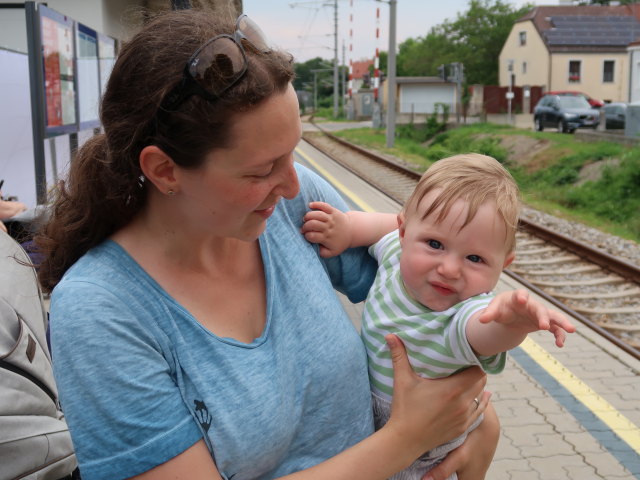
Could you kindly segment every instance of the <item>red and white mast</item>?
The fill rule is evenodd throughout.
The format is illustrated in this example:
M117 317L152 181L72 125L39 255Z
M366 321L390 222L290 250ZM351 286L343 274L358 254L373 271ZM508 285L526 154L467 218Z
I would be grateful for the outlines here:
M373 82L374 98L374 102L378 102L379 76L379 51L380 21L380 9L381 8L377 7L376 12L376 44L374 64L374 75Z

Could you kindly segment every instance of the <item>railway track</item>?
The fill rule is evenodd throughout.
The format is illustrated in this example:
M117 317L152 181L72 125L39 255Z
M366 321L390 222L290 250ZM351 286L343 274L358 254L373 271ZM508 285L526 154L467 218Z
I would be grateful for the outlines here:
M525 219L521 217L517 243L516 259L505 273L514 278L553 304L611 341L636 358L640 358L640 267L606 253ZM303 139L344 167L356 174L400 204L404 204L422 174L394 160L355 145L320 129L321 134L305 133Z

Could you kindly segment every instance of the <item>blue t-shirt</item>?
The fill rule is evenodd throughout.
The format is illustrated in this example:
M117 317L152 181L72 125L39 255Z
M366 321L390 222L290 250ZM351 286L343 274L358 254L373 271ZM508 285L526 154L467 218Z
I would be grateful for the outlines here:
M355 444L373 432L365 351L358 335L335 294L334 287L356 302L364 299L373 280L377 264L364 249L352 249L337 258L320 259L316 246L308 243L299 231L310 200L323 200L346 210L344 202L328 184L305 168L297 165L302 192L293 200L281 200L260 239L267 288L267 321L262 335L249 344L216 336L205 328L163 290L118 244L108 240L87 252L66 274L52 294L50 326L55 376L84 479L120 479L142 473L176 456L204 436L222 476L233 480L274 478L313 466Z

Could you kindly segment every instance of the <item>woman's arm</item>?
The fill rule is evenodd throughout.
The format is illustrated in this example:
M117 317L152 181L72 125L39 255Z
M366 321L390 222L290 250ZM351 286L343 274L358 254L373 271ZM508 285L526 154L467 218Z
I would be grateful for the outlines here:
M435 380L421 379L410 367L404 346L397 337L391 335L386 338L390 346L394 369L394 394L391 419L383 428L361 442L339 454L311 468L282 477L291 480L383 480L406 467L424 452L462 434L487 407L489 394L482 394L487 379L479 368L473 367L451 377ZM145 473L134 478L141 480L190 480L221 479L203 441L199 441L183 453ZM465 456L457 455L449 465L453 468L460 470L475 468L479 461L475 458L478 450L485 457L487 447L479 446L480 441L471 442L462 452L474 452ZM477 409L474 400L477 396L481 401Z
M185 451L168 461L140 475L130 478L133 480L222 480L213 460L203 439L196 443Z

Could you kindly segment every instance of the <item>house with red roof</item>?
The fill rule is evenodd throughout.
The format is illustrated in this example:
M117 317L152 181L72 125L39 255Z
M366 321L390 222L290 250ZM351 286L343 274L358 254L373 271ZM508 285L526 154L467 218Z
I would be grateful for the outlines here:
M504 45L499 58L499 77L501 86L542 86L545 91L567 90L580 91L592 97L609 102L629 101L632 90L637 89L640 95L640 88L629 83L631 72L640 68L640 61L632 68L629 47L640 38L640 4L604 6L599 5L577 6L538 6L516 21Z

